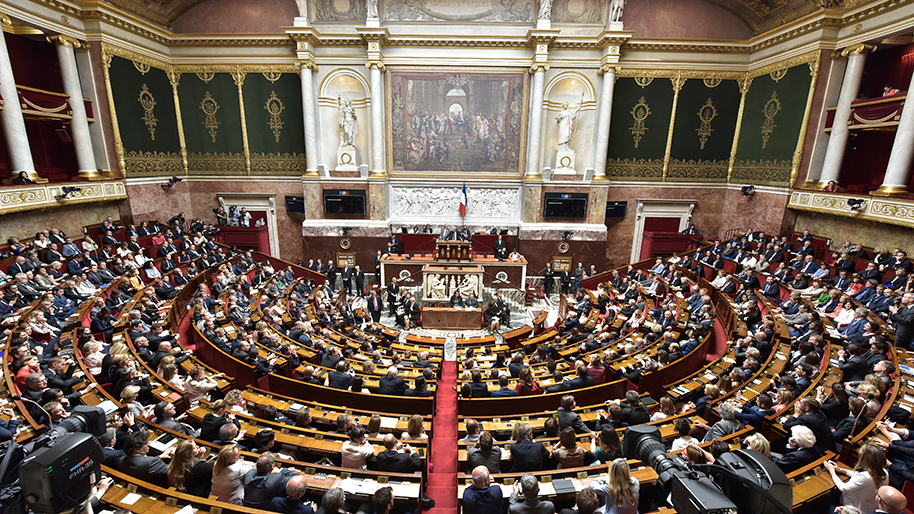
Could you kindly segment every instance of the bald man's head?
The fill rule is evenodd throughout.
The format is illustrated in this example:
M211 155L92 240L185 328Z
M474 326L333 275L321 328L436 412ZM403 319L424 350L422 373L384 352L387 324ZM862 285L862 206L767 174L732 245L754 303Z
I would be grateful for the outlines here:
M386 449L391 450L395 448L398 442L396 438L393 434L388 433L384 437L383 441Z
M307 481L305 475L294 475L287 483L286 487L287 497L290 499L300 499L303 495L306 489Z
M487 466L481 465L473 469L472 475L474 484L477 488L487 488L490 484L490 476Z
M877 502L882 503L882 510L890 514L897 514L903 511L907 504L907 499L902 493L895 488L890 486L881 486L877 492Z

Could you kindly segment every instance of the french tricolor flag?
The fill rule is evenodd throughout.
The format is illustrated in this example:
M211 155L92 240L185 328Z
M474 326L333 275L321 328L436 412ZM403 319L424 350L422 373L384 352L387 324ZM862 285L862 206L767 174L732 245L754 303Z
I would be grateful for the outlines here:
M461 216L465 217L467 213L468 198L467 197L467 188L464 182L462 189L463 199L459 206L459 211Z

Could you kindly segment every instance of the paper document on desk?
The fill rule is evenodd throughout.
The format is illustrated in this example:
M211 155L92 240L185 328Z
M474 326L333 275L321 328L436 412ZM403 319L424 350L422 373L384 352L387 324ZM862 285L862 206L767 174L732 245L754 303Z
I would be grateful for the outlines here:
M553 482L544 483L546 482L540 482L539 487L539 496L552 496L556 494L556 490L552 483Z
M377 482L372 480L366 480L347 478L340 483L340 487L347 493L354 494L358 494L371 495L377 490L378 486Z
M396 428L398 422L397 418L389 417L381 417L381 428L388 429L392 429Z
M392 493L394 497L405 498L418 498L420 494L420 483L416 482L391 482L388 484L392 489Z

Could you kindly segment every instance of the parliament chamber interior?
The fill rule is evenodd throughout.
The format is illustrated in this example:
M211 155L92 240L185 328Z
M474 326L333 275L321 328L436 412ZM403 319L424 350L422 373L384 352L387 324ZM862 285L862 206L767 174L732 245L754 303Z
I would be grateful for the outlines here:
M914 513L914 265L907 251L914 251L914 109L904 110L914 68L914 2L892 0L0 0L0 228L0 328L4 337L0 413L0 506L8 513L412 514L775 513Z

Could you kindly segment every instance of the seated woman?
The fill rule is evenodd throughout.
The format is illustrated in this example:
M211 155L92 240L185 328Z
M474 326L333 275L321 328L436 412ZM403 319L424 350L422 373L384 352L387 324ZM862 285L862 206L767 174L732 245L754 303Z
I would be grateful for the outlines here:
M205 498L210 496L213 478L213 469L215 463L211 460L202 460L206 452L204 448L196 445L194 440L181 440L177 445L171 462L168 467L168 485L177 490Z
M490 333L495 333L499 331L500 327L500 310L494 301L489 303L488 307L484 313L484 320L489 329Z
M559 444L552 450L552 456L558 463L558 469L564 469L584 466L587 452L581 447L577 445L575 429L571 427L567 427L560 433Z
M144 274L146 278L152 280L161 277L161 272L157 269L152 261L147 261L143 266Z
M791 428L791 436L788 441L787 446L787 450L782 457L776 460L775 463L785 474L799 469L816 460L821 455L812 448L816 443L816 439L811 429L802 425L796 425Z

